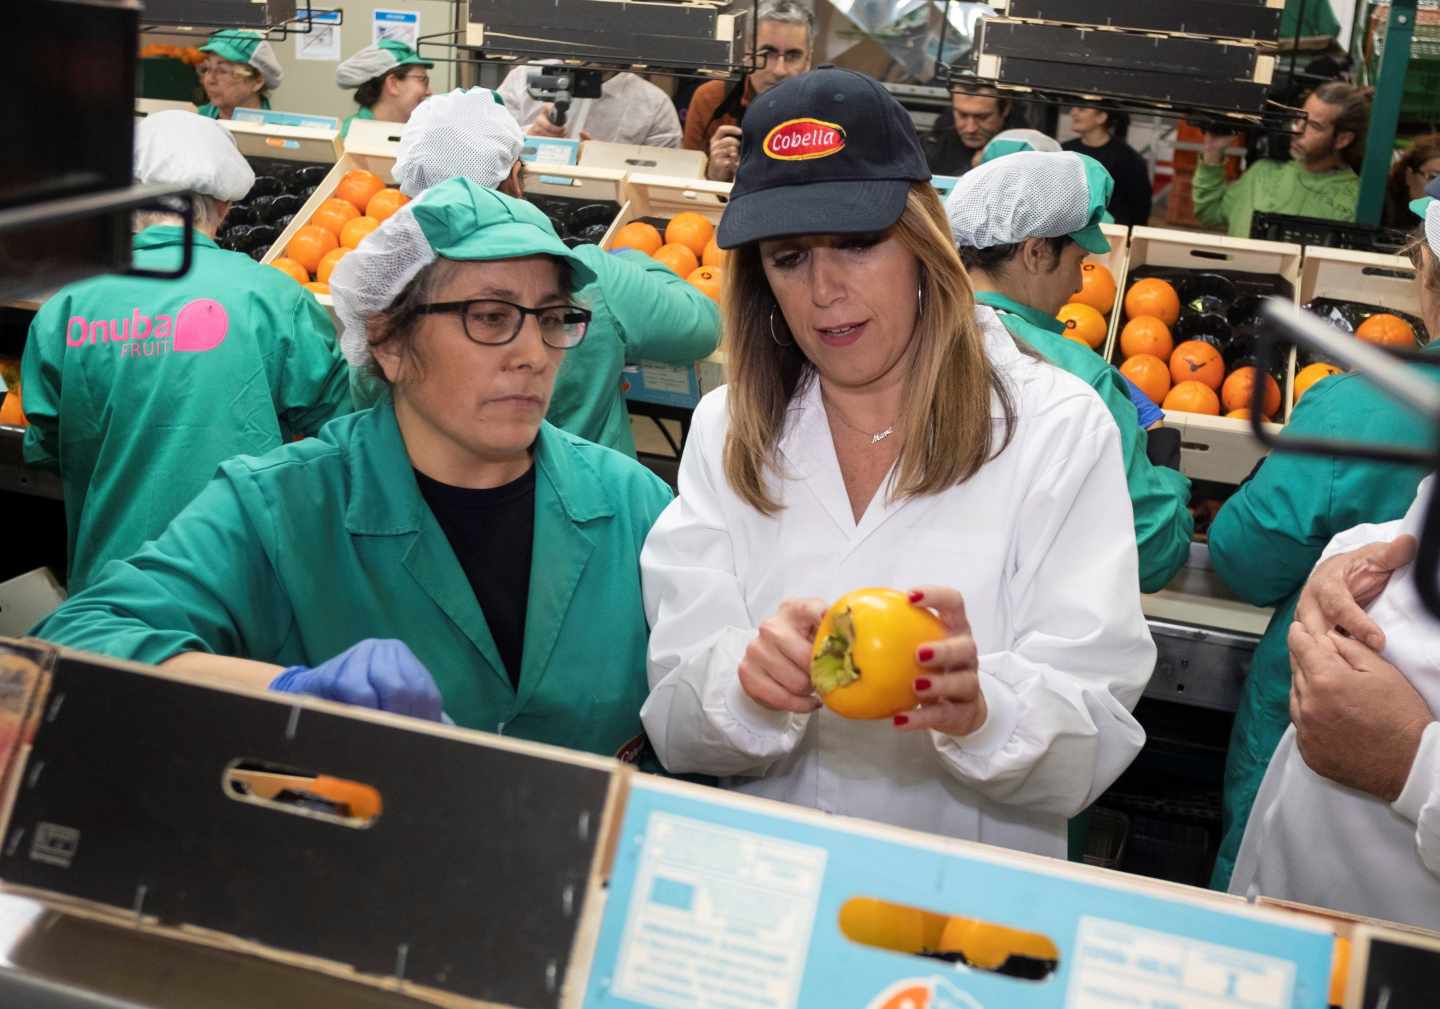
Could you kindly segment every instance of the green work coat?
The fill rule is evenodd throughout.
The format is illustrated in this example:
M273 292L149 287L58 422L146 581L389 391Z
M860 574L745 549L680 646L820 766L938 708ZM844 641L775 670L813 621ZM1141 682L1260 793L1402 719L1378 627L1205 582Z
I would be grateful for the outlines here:
M632 457L636 455L622 388L622 371L626 364L646 360L685 365L712 354L720 340L720 318L715 302L659 263L636 251L610 254L596 246L579 246L574 250L594 272L598 279L578 292L575 299L593 313L582 344L566 352L555 383L547 420L564 430ZM350 388L358 406L375 404L384 394L384 386L369 375L368 369L354 369Z
M197 109L197 114L213 119L220 119L220 109L212 103L207 103L200 105ZM270 102L266 98L262 98L260 108L267 110L271 108Z
M1209 532L1210 557L1218 574L1239 597L1257 606L1274 606L1274 614L1252 660L1232 730L1225 772L1223 796L1223 837L1212 881L1214 888L1226 890L1255 796L1275 749L1289 723L1290 672L1286 639L1302 587L1332 536L1362 523L1381 523L1403 517L1413 500L1423 469L1356 459L1273 453L1221 508ZM1343 375L1323 380L1310 388L1298 404L1286 429L1288 435L1424 446L1429 436L1426 425L1358 375Z
M347 135L350 127L353 121L357 120L373 120L374 116L373 111L367 107L361 107L357 112L344 118L342 121L339 137L343 140Z
M113 563L88 590L70 599L33 631L37 636L79 648L154 664L191 650L242 657L283 665L317 665L368 637L403 640L436 679L448 714L460 725L609 755L642 731L638 712L648 693L646 666L648 631L641 595L639 555L648 530L672 496L666 485L638 463L543 424L535 444L536 482L532 564L519 688L513 688L474 592L442 529L422 497L389 399L374 408L333 421L317 436L261 456L233 458L159 538L129 560Z
M1194 520L1189 510L1190 482L1181 472L1151 463L1147 454L1147 434L1140 426L1136 408L1121 374L1091 349L1060 335L1064 329L1056 319L995 292L976 292L976 302L994 308L1008 330L1054 365L1080 378L1095 390L1117 423L1133 510L1139 560L1140 586L1145 593L1163 588L1187 561Z
M309 292L283 274L196 233L192 270L178 281L104 276L67 286L46 302L31 322L22 361L22 386L29 423L23 449L29 464L59 470L65 488L71 592L85 588L108 560L127 557L160 532L210 480L220 462L237 454L261 454L281 445L287 437L312 434L333 417L350 410L346 368L328 315ZM155 226L134 236L134 264L149 269L171 269L180 263L183 237L179 227Z
M1194 172L1192 193L1196 217L1203 225L1213 228L1226 228L1231 236L1249 238L1253 213L1262 212L1354 222L1360 186L1358 174L1348 168L1317 174L1306 171L1297 162L1263 159L1254 162L1239 179L1227 186L1223 167L1199 164Z

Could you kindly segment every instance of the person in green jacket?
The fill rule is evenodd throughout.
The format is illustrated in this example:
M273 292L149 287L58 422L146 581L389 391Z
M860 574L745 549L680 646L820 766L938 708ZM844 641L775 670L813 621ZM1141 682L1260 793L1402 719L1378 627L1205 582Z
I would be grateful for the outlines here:
M318 436L257 457L234 458L162 535L65 603L34 631L40 638L228 682L302 693L434 719L445 713L459 725L610 755L641 732L648 632L641 596L639 556L647 531L671 498L668 486L635 461L560 431L542 420L560 360L585 337L588 313L570 298L592 278L535 207L455 178L405 205L337 266L330 283L341 323L365 334L373 371L393 389L374 408L332 421Z
M1274 751L1289 724L1291 673L1287 636L1303 586L1332 536L1363 523L1385 523L1405 516L1426 469L1350 458L1281 453L1271 454L1218 512L1209 532L1209 550L1216 571L1237 596L1257 606L1273 606L1275 611L1251 663L1231 733L1222 794L1223 836L1210 885L1226 890L1254 800ZM1319 437L1369 443L1428 447L1433 437L1428 426L1361 375L1347 374L1324 379L1309 388L1297 404L1286 428L1286 437ZM1422 315L1429 334L1440 332L1440 209L1433 211L1429 242L1418 247ZM1440 367L1440 345L1432 341L1426 349ZM1427 198L1413 204L1418 213L1432 202ZM1426 370L1439 382L1440 368Z
M207 54L204 62L197 67L197 74L208 100L197 109L198 114L213 119L231 119L236 108L270 109L269 93L282 84L283 72L273 48L260 32L247 29L223 29L212 34L200 51Z
M347 136L351 123L357 119L401 123L407 122L417 106L431 96L429 71L435 64L421 59L415 51L403 43L392 39L384 39L357 52L336 68L336 84L341 88L354 90L354 99L361 108L343 120L340 133L342 139Z
M137 125L135 176L144 182L183 185L199 193L192 268L180 280L102 277L67 286L47 301L31 321L22 359L22 384L29 421L22 450L29 464L59 470L64 484L71 592L82 590L113 559L127 557L163 530L231 455L266 453L290 437L312 434L331 418L350 409L346 371L328 315L311 294L280 272L217 246L213 238L230 202L244 197L255 177L223 126L185 111L166 111L147 117ZM135 267L171 271L181 264L184 240L176 215L142 214L133 243Z
M1194 174L1192 192L1196 217L1203 226L1226 229L1231 236L1249 238L1253 213L1260 212L1354 222L1359 194L1359 169L1362 164L1371 103L1361 89L1345 82L1329 82L1316 89L1304 103L1305 117L1290 146L1291 161L1256 160L1236 182L1227 185L1223 165L1226 150L1240 139L1234 136L1206 135L1201 161Z
M720 317L716 303L661 264L636 250L610 254L595 245L578 245L574 251L596 278L576 296L593 312L586 342L566 357L557 379L548 419L562 429L634 457L636 452L622 389L622 371L626 365L644 360L686 365L712 354L720 340ZM523 165L519 159L524 140L520 127L493 92L477 88L434 97L421 104L403 130L394 173L401 190L412 197L441 181L458 174L517 198L523 196ZM357 386L356 395L363 400L375 394Z
M1113 184L1103 165L1081 154L1022 151L990 159L961 177L945 201L951 230L973 286L977 303L995 310L1010 333L1050 362L1087 382L1103 400L1119 428L1137 539L1141 591L1152 592L1163 588L1187 560L1193 528L1189 480L1177 470L1153 464L1147 454L1148 437L1124 376L1087 346L1065 338L1054 314L1080 286L1080 268L1087 254L1109 252L1109 243L1098 227Z

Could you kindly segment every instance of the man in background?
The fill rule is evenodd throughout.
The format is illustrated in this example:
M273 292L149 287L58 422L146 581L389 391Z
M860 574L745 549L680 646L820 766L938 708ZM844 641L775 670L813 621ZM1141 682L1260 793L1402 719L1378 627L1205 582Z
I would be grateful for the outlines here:
M979 164L979 154L994 136L1004 130L1028 126L1010 99L1000 97L995 89L984 86L968 86L952 92L950 112L941 115L932 131L920 137L931 170L934 174L959 176Z

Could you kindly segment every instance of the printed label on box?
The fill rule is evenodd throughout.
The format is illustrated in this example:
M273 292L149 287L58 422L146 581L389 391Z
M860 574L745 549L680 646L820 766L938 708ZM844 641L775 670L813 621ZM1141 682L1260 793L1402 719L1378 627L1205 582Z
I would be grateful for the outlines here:
M1295 964L1277 958L1089 916L1082 918L1078 931L1068 1004L1073 1009L1115 1009L1129 1006L1138 1009L1285 1009L1291 1005L1295 976Z
M643 364L641 371L644 384L649 391L672 393L680 395L688 395L691 391L691 370L685 367L655 364Z
M741 1005L753 1009L795 1009L827 857L824 849L658 812L649 821L614 984L615 995L661 1009L717 1009Z

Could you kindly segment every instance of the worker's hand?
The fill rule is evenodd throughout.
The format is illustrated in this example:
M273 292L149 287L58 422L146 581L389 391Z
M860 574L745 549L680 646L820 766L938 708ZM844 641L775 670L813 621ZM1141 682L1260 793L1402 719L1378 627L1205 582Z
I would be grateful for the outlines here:
M735 177L740 156L742 134L739 127L732 125L723 125L718 128L709 145L709 158L707 166L707 177L716 181L731 181Z
M314 668L299 666L288 668L271 682L270 690L305 694L344 703L437 721L442 721L442 699L433 677L408 647L401 640L367 639Z
M1315 639L1338 628L1378 652L1385 648L1385 635L1365 611L1387 585L1393 572L1414 560L1417 545L1414 536L1403 535L1391 541L1376 543L1328 558L1315 568L1303 588L1296 608L1296 618Z
M747 647L739 666L740 684L745 693L760 705L773 710L801 713L813 712L822 704L815 695L810 676L810 664L815 636L828 605L823 600L812 598L782 600L776 613L762 623L756 636Z
M1202 160L1206 165L1218 166L1223 164L1226 150L1241 143L1242 137L1238 134L1219 135L1206 132L1204 135L1202 151Z
M553 103L545 103L525 132L531 135L558 138L563 138L567 135L564 127L556 126L551 119L554 109ZM582 141L588 141L592 139L591 135L586 131L582 129L579 136Z
M916 662L930 673L916 679L912 688L921 705L917 710L894 716L894 724L906 731L929 729L951 735L966 736L980 729L988 718L988 709L979 680L978 650L972 635L961 594L951 587L923 586L910 591L911 604L934 610L951 635L946 638L919 646Z
M1400 795L1409 774L1425 728L1435 718L1424 700L1398 669L1361 643L1334 632L1313 636L1300 622L1291 623L1288 638L1292 676L1290 715L1296 727L1298 748L1306 764L1318 775L1392 803Z

